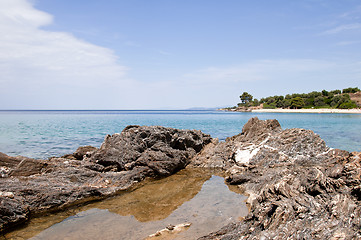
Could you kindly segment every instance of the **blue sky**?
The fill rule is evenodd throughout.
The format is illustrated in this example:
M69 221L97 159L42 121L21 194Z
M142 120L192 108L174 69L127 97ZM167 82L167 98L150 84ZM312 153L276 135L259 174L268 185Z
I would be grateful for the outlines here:
M232 0L223 1L209 0L134 0L130 1L114 0L101 1L97 0L0 0L0 79L0 109L181 109L193 107L215 107L236 105L243 90L257 98L326 89L330 90L361 86L361 2L354 0L254 1Z

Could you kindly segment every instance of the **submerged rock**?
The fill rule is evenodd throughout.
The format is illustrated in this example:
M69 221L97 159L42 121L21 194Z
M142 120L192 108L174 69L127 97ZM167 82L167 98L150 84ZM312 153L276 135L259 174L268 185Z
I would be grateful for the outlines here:
M200 239L352 239L361 238L361 212L360 197L361 153L349 153L345 151L328 148L323 140L316 134L311 131L302 129L290 129L282 130L276 120L269 120L263 121L253 118L245 125L241 134L228 139L224 143L220 143L212 148L219 157L220 148L228 154L221 159L224 163L222 167L228 172L228 182L239 186L242 191L249 196L248 201L250 212L244 221L231 224L216 232ZM209 149L205 150L195 159L199 162L195 165L210 165L212 153Z
M169 225L165 228L156 232L156 233L150 235L144 240L149 240L166 239L172 239L176 238L176 234L177 234L188 229L192 224L190 223L180 223L182 224L173 225Z
M211 137L197 130L182 130L160 127L151 127L129 126L120 133L112 136L107 136L99 150L89 146L78 149L70 158L52 158L48 160L40 160L23 157L11 157L0 152L1 177L0 182L0 233L5 231L28 220L30 216L35 216L44 212L60 210L73 205L96 199L101 199L115 194L120 191L128 189L136 183L148 177L154 177L167 176L185 167L193 156L211 141Z

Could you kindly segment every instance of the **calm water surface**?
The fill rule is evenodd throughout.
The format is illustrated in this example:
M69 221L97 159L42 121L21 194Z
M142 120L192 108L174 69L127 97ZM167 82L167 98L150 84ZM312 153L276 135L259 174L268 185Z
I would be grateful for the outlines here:
M170 224L175 225L187 222L192 223L191 227L174 236L167 236L171 239L195 239L221 227L247 214L247 209L244 202L246 197L234 192L225 184L223 178L208 172L190 172L186 170L168 178L151 182L135 190L113 198L56 214L33 219L27 227L5 235L7 239L143 239L150 234L154 233ZM237 113L210 111L0 111L0 151L10 155L23 155L36 158L45 158L73 152L78 146L87 145L100 146L106 134L112 134L120 131L128 125L157 125L185 129L198 129L222 140L230 136L240 133L244 124L252 117L257 117L261 119L277 119L283 128L300 128L311 129L320 135L330 147L344 149L350 151L361 151L361 115L353 114L254 113Z
M0 151L13 156L18 155L44 159L53 156L58 156L73 152L78 146L87 145L100 146L106 134L112 134L120 131L128 125L157 125L185 129L198 129L222 140L230 136L240 133L244 124L252 117L256 116L261 119L277 119L283 128L300 128L311 129L320 135L330 147L344 149L350 151L361 151L361 114L317 114L295 113L237 113L213 111L0 111Z
M223 177L217 176L217 173L204 170L185 169L172 176L159 180L155 180L147 183L133 191L99 202L94 203L78 208L32 220L28 226L24 228L5 235L5 239L32 239L36 240L75 239L119 239L136 240L143 239L159 230L163 229L169 225L176 225L184 223L191 223L190 227L177 234L166 235L165 237L154 239L196 239L222 227L228 223L235 221L249 212L244 201L246 197L234 192L234 186L226 186Z

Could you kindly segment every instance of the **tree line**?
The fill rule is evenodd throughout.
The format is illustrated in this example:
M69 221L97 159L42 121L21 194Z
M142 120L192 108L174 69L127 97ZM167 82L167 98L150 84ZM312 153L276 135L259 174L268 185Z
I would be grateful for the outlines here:
M299 109L302 108L332 108L347 109L358 108L355 102L351 100L349 93L355 93L361 90L357 87L353 88L352 87L341 90L333 90L331 91L323 90L320 92L315 91L308 93L304 93L300 94L296 93L292 94L288 94L284 96L272 96L264 98L259 99L253 99L252 95L244 91L240 97L241 101L238 105L238 107L244 107L259 106L261 103L265 109L283 108Z

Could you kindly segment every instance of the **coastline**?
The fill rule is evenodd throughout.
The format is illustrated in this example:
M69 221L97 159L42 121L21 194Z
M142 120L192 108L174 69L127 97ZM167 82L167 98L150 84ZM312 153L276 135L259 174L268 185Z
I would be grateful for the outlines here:
M327 239L331 236L339 236L340 231L345 238L360 237L359 222L361 210L360 187L356 184L359 177L359 161L361 153L329 148L321 137L310 130L295 128L283 129L277 120L260 120L254 116L243 127L241 133L228 138L225 143L197 130L185 130L153 126L128 126L119 134L107 135L100 148L87 146L78 148L75 152L59 158L55 157L45 161L18 156L13 157L0 153L1 171L0 197L2 210L0 217L0 231L4 238L11 238L14 229L25 225L31 219L49 212L62 211L68 208L82 205L94 200L99 201L134 188L139 182L151 178L162 178L173 174L183 168L193 168L207 170L217 168L224 172L228 184L233 185L237 193L241 192L248 196L246 203L249 211L248 215L241 219L232 221L220 230L213 224L214 232L198 239L206 240L229 238L260 238L264 236L268 238L302 236L306 239L320 238ZM169 225L165 233L177 234L177 226ZM157 235L149 235L149 240ZM156 234L165 232L161 229ZM191 222L185 222L190 227ZM229 210L234 210L232 205Z
M251 110L251 112L256 113L301 113L328 113L347 114L361 114L361 109L282 109L278 108L280 109L257 109Z

